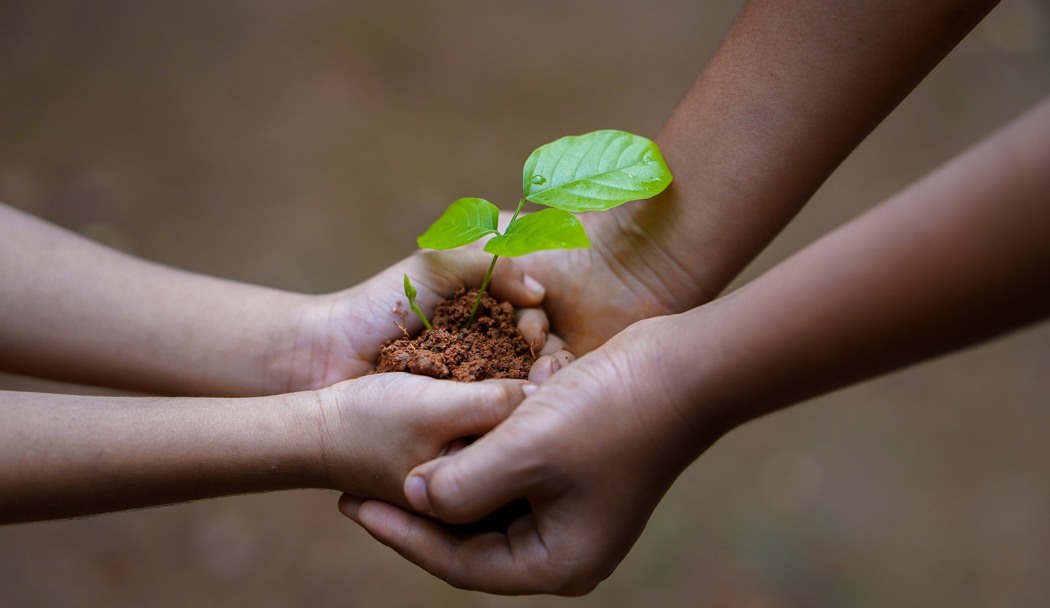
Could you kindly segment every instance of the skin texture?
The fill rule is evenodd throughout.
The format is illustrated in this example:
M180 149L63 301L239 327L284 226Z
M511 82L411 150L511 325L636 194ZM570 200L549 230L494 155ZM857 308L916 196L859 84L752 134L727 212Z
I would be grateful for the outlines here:
M302 488L328 488L379 497L403 504L402 481L412 467L443 454L466 438L483 434L505 418L524 397L525 381L495 380L467 384L402 374L381 374L344 382L325 389L274 396L245 398L97 397L10 392L0 392L0 524L72 517L235 494Z
M993 6L996 2L778 2L750 1L656 139L676 178L670 189L652 201L585 218L594 250L539 254L521 261L527 272L545 284L551 324L583 358L554 375L503 424L463 452L422 466L406 480L405 495L423 517L374 501L343 497L341 508L383 542L453 585L499 593L584 594L609 575L635 541L664 492L683 469L723 434L746 420L856 381L967 345L1034 321L1047 313L1048 293L1038 271L1047 265L1048 113L1045 105L1017 125L857 221L832 233L750 285L705 307L726 285L792 217L841 161ZM438 522L466 523L520 497L528 500L532 510L502 533L468 534ZM588 281L573 280L568 268L582 268Z
M532 513L513 522L505 532L467 533L386 504L343 497L341 509L380 540L452 585L506 594L545 592L572 595L586 593L609 575L637 539L653 509L679 473L723 434L745 421L800 401L1030 324L1050 315L1050 284L1044 278L1050 263L1050 147L1050 99L1013 124L912 187L823 238L734 293L690 312L640 321L549 379L500 426L464 451L417 467L405 483L406 497L415 509L452 524L471 522L510 500L527 498Z
M733 296L687 315L662 317L617 332L646 317L676 313L711 300L786 223L841 160L995 2L809 2L750 1L733 29L657 138L677 180L661 199L584 219L596 248L592 251L524 257L520 267L547 286L552 322L578 351L594 353L555 374L495 432L455 456L425 466L409 477L404 491L413 506L453 522L472 521L512 497L528 497L533 511L503 534L464 535L381 502L344 499L343 509L381 539L454 584L504 593L585 593L611 572L637 537L653 507L680 470L733 424L834 384L874 374L945 348L1022 323L1027 310L1002 310L996 328L962 310L919 347L891 331L872 336L856 330L872 319L863 305L851 320L831 315L848 344L817 334L824 318L792 317L776 326L761 318L770 297L779 297L804 311L815 293L850 309L882 275L859 278L841 268L822 266L837 256L862 262L883 253L865 230L838 241L845 251L826 245L810 264L793 263L763 282ZM0 250L6 260L59 263L43 282L26 264L0 267L3 282L16 287L0 311L4 351L26 353L0 362L13 371L158 391L240 395L315 388L352 374L374 343L374 333L346 333L360 304L387 311L396 301L391 291L375 297L352 291L314 300L200 280L177 271L157 273L111 256L97 273L74 263L93 252L49 244L56 257L29 258L17 235ZM663 372L655 364L684 344L710 352L697 367ZM41 339L24 333L21 324L53 318L74 319ZM102 305L85 312L69 296L69 287L95 295ZM795 376L785 377L775 365L801 354ZM915 282L887 283L885 291L932 284L921 272ZM1026 252L1008 248L1003 263L1030 262ZM119 294L131 293L146 306L129 308ZM973 293L959 270L955 294ZM865 357L837 357L859 343ZM818 291L791 289L800 277ZM813 356L840 366L814 369ZM775 380L755 386L754 379L772 371ZM810 337L822 348L798 352ZM840 280L820 284L827 269ZM957 333L971 321L976 333ZM915 320L900 312L904 327ZM400 286L400 268L390 284Z
M671 187L656 198L581 217L594 247L589 250L538 253L518 260L524 269L547 288L545 306L554 330L578 356L596 348L629 324L644 318L683 311L712 300L782 230L830 174L867 135L997 2L948 0L916 3L899 0L880 2L809 0L787 3L770 0L750 0L655 139L675 176Z
M369 372L382 343L401 336L399 309L408 311L401 276L408 272L416 284L420 306L430 315L437 300L463 286L480 284L490 257L476 251L414 255L349 290L317 296L298 294L191 273L128 256L0 204L0 221L5 233L0 242L0 347L0 370L59 380L176 395L252 396L318 389ZM511 259L497 265L491 293L521 308L537 306L544 296L544 288L523 273ZM543 355L559 350L560 340L546 340L547 321L541 310L524 311L519 320L526 339L543 347ZM420 329L421 322L409 312L405 322L410 332Z
M413 314L403 318L394 310L405 308L401 277L407 272L415 279L422 308L431 314L436 301L462 286L479 284L491 257L479 252L414 255L357 286L331 295L307 296L180 271L120 253L0 204L0 286L0 369L54 379L166 394L227 396L231 398L96 397L0 392L0 523L71 517L231 494L308 487L330 488L405 504L401 487L409 469L490 430L523 398L522 380L465 385L394 373L354 379L371 371L380 345L403 334L399 322L414 332L421 323ZM542 355L533 376L540 381L571 359L549 328L542 309L519 308L518 327ZM492 293L520 307L537 306L544 289L511 261L503 262L493 278Z

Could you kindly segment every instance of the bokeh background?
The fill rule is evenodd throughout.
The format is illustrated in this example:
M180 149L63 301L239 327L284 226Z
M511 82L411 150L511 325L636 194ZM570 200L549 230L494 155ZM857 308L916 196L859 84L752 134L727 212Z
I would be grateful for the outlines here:
M671 0L570 3L547 0L513 3L446 1L101 1L6 0L0 4L0 200L147 259L197 271L292 290L320 293L358 282L413 250L414 237L454 198L470 194L511 205L516 199L521 164L532 149L561 135L611 127L654 135L728 27L741 3ZM1050 329L1046 323L1007 338L855 387L766 418L733 432L686 472L656 512L644 536L614 575L586 599L500 598L451 589L383 548L335 511L336 492L306 491L230 498L136 512L0 529L0 606L497 606L853 606L1048 606L1050 599ZM798 218L741 277L744 281L940 164L1050 93L1050 0L1005 0L846 162ZM92 392L99 390L0 375L0 388Z

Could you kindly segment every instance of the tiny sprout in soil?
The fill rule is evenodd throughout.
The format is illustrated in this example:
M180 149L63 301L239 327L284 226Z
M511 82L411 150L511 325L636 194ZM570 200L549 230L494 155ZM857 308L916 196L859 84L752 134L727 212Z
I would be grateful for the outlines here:
M432 329L432 326L424 313L419 307L416 301L417 291L411 283L407 273L404 276L404 289L410 308L421 320L426 329Z
M481 198L461 198L453 202L446 210L416 241L421 248L444 250L461 247L489 235L494 235L483 248L493 257L464 328L471 327L499 256L515 257L542 250L588 248L590 243L583 226L573 213L606 210L633 200L648 199L662 192L671 182L672 176L656 144L644 137L617 130L600 130L578 136L567 136L539 147L527 159L523 172L523 193L503 234L498 231L499 208ZM428 329L431 325L415 302L415 291L406 274L404 287L410 306ZM527 201L549 208L520 216Z

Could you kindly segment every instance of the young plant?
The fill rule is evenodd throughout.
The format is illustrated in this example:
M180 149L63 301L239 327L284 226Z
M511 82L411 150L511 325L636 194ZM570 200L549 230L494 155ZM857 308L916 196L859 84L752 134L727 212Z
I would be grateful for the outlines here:
M417 291L410 281L408 275L404 273L404 291L408 299L409 307L421 320L426 329L432 329L432 325L418 305L416 301Z
M461 247L489 235L494 235L483 248L494 256L478 292L465 328L469 328L473 322L499 256L515 257L542 250L588 248L590 243L583 226L573 213L606 210L633 200L648 199L662 192L671 182L672 176L656 144L646 138L618 130L600 130L578 136L567 136L539 147L527 159L523 172L523 193L504 232L498 230L499 208L481 198L461 198L453 202L446 210L416 241L421 248L444 250ZM549 208L522 216L521 212L528 201ZM414 294L406 275L405 286L410 303L414 303ZM413 307L429 328L429 324L417 307Z

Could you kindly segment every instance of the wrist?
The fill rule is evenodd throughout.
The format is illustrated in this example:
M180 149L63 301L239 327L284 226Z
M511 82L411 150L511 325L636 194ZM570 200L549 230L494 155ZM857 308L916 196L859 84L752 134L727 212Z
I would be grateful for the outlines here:
M326 430L332 416L337 413L331 388L313 391L303 391L262 398L268 403L268 422L262 423L276 438L271 442L276 462L283 463L274 465L273 472L280 475L280 481L287 488L332 488L329 466L330 436Z
M679 313L709 301L715 297L725 285L702 273L702 265L689 263L673 251L674 239L671 224L683 220L674 216L673 198L675 187L674 183L662 194L648 201L628 203L606 214L589 214L582 218L590 235L595 253L634 293L643 294L650 305L646 317Z
M324 465L318 449L317 423L320 397L313 391L260 397L207 399L185 399L183 410L198 409L198 419L187 433L199 447L196 451L198 456L181 456L181 463L198 461L205 478L200 481L215 484L215 495L323 487ZM180 458L172 458L172 466L178 466Z
M762 392L762 383L749 376L741 364L748 361L748 353L732 340L731 320L719 317L721 300L683 313L644 320L623 331L622 336L630 341L624 345L631 358L629 368L638 370L636 384L649 386L650 394L640 396L639 401L653 404L663 426L683 435L687 462L699 455L694 448L705 449L723 435L761 414L766 401Z
M275 306L271 324L267 329L267 338L261 357L261 394L283 394L315 390L330 384L323 375L326 370L316 365L314 360L318 352L326 347L320 340L333 337L324 335L326 323L332 315L331 304L325 296L286 294L281 302Z
M781 317L767 305L768 298L754 298L748 289L742 289L710 303L674 317L675 327L668 328L669 344L673 346L667 360L674 362L666 371L666 376L680 380L678 388L690 396L691 402L687 416L696 427L715 429L720 435L759 417L799 402L811 395L806 392L807 378L796 364L811 354L813 346L786 335L785 330L791 323L790 316Z
M609 383L615 394L607 396L609 400L624 399L633 405L634 417L647 432L638 433L659 451L669 470L679 472L719 438L736 426L723 416L720 403L710 399L705 391L708 371L707 354L702 338L686 313L651 318L635 323L615 337L599 350L608 353L617 382ZM574 365L587 362L586 356Z

